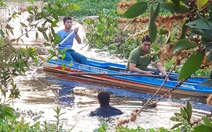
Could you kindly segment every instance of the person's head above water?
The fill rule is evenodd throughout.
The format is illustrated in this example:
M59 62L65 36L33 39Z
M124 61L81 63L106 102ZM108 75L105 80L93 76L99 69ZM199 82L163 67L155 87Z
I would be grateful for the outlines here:
M109 105L110 99L110 94L107 92L100 92L97 97L99 102L100 106L104 106Z

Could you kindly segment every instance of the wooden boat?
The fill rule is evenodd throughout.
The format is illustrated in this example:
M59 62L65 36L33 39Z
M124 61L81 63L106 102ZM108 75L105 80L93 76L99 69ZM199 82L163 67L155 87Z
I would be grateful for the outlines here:
M70 61L63 60L59 59L53 59L49 61L44 63L43 66L44 71L49 71L53 73L60 73L65 74L69 76L77 76L86 80L92 81L96 83L105 83L113 85L119 86L123 88L139 91L140 92L155 93L158 88L164 83L164 77L160 75L155 75L149 76L136 73L132 73L126 70L126 66L122 64L120 64L92 59L88 59L88 63L87 65L83 64L80 64L76 62L70 63ZM176 95L204 97L208 97L212 92L212 87L201 85L201 83L207 81L208 79L209 78L198 77L194 77L190 78L185 82L183 82L183 84L176 88L176 86L179 82L177 80L177 74L172 73L169 80L165 83L164 87L162 87L159 93L163 94L170 93L170 89L172 94L172 95Z

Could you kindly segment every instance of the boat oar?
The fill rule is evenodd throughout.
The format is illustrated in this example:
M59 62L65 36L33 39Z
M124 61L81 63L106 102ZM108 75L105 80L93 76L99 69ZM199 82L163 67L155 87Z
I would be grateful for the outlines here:
M57 49L58 45L62 45L70 36L74 34L74 29L70 34L57 45L56 47ZM45 61L41 62L33 71L32 74L33 74L37 71L38 67L42 66ZM48 55L45 59L45 60L51 56L52 55Z

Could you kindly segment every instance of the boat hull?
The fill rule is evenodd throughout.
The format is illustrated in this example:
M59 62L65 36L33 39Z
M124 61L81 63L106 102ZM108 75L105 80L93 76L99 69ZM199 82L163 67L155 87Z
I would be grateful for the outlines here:
M43 67L45 72L46 71L50 72L53 74L61 77L61 73L62 74L66 76L62 78L68 80L72 80L74 76L79 78L79 77L86 82L96 83L100 84L113 85L120 88L137 91L139 92L154 93L160 88L160 89L159 93L162 94L167 94L167 96L189 96L204 97L208 97L212 92L212 87L198 86L199 82L193 83L187 83L184 85L176 89L174 89L178 82L169 80L164 86L165 87L159 87L163 84L164 80L165 79L142 76L127 76L122 72L110 70L108 70L107 66L102 65L97 67L98 66L90 65L86 65L75 63L74 64L70 66L68 62L61 60L57 61L53 61L45 62ZM116 66L121 69L125 67L113 64ZM65 68L60 64L65 64L66 66ZM101 63L103 64L102 60Z

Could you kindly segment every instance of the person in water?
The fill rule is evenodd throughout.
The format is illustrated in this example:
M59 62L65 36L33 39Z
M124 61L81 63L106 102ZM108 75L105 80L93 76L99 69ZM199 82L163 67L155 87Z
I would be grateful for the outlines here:
M87 58L79 53L72 49L73 45L73 42L75 38L76 40L80 45L82 42L80 36L78 34L78 28L72 29L71 30L72 26L72 18L70 17L64 17L63 21L64 27L65 28L57 32L57 33L61 38L60 42L62 42L68 35L74 31L74 33L65 41L61 44L59 44L58 49L59 50L64 50L65 48L66 52L65 53L66 55L64 59L65 60L70 60L78 62L78 63L87 64Z
M100 92L97 97L98 99L98 101L100 105L100 107L95 110L90 112L89 116L93 116L106 117L115 116L123 114L124 113L120 110L114 107L113 107L109 104L110 102L110 94L107 92Z

